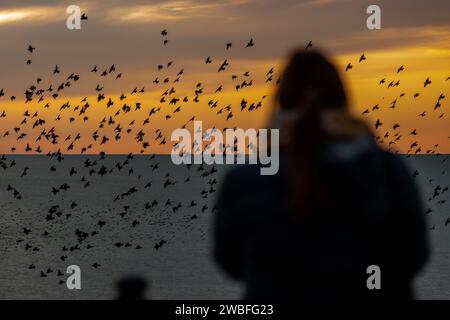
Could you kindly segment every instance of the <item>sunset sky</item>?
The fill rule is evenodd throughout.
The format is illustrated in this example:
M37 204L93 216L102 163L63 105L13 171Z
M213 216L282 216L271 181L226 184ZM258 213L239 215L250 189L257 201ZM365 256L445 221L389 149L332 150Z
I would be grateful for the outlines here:
M383 143L395 150L416 153L450 153L450 114L449 110L450 66L450 0L375 1L355 0L228 0L128 1L106 0L80 2L43 0L39 1L4 1L0 3L0 64L1 68L0 87L5 94L0 99L0 153L24 153L27 143L34 154L38 148L45 154L59 149L64 153L80 153L82 148L92 145L85 153L139 153L143 142L150 143L144 153L170 152L170 131L188 123L193 116L204 123L204 127L261 127L265 125L273 105L271 97L284 60L293 48L303 48L311 39L315 48L319 48L330 54L339 66L350 93L354 113L374 123L379 118L383 124L375 133L382 138L389 132ZM81 30L67 30L66 25L66 6L77 4L89 19L81 21ZM366 26L366 7L377 3L381 8L382 30L368 30ZM43 93L44 100L38 103L39 95L26 104L24 92L32 86L45 90L51 85L54 91ZM42 130L48 132L53 128L58 137L58 144L52 144L44 138L36 141ZM52 98L57 89L72 73L80 77ZM261 107L251 112L240 108L242 99L248 100L248 105L261 103ZM96 85L103 87L104 100L97 102ZM161 94L172 87L176 90L161 103ZM161 129L167 143L163 146L157 138L157 129ZM85 114L79 115L85 97L90 106ZM104 77L99 76L114 63L116 70ZM217 72L225 58L230 63L224 72ZM125 104L131 107L131 112L115 114ZM267 82L267 72L274 67L273 81ZM245 81L253 85L236 90L235 86ZM141 129L145 134L143 141L137 142L136 135ZM197 88L202 88L198 103L193 101ZM115 139L117 125L122 129L120 141ZM32 128L37 119L46 120L43 125ZM171 98L181 99L176 105L168 105ZM160 111L149 117L149 110L160 107ZM144 93L130 94L135 89L146 88ZM399 81L399 86L388 88L388 83ZM368 58L364 62L357 62L362 53ZM110 138L107 143L99 145L103 136ZM106 107L109 97L114 101L114 106ZM428 77L432 83L424 89L424 82ZM98 126L104 117L107 121L102 129ZM27 49L28 44L36 48L31 54ZM99 138L93 142L92 135L96 130ZM255 46L245 48L251 38ZM56 64L61 73L52 74ZM180 81L173 83L181 69ZM434 109L441 93L440 107ZM165 38L160 34L164 28L168 33ZM227 121L226 117L231 111L234 117ZM98 73L89 72L96 64ZM354 66L345 73L348 62ZM204 64L209 55L213 63ZM218 102L212 109L208 101ZM398 68L403 65L405 70L397 74ZM397 130L392 129L395 123L401 124ZM232 47L226 51L226 43L232 43ZM115 124L107 125L111 116ZM67 101L70 107L61 110ZM135 111L137 101L142 107ZM121 93L128 97L120 101ZM66 150L72 142L75 148ZM147 117L150 124L142 125ZM376 104L380 110L371 111ZM161 81L157 84L153 82L156 77ZM418 135L410 135L414 128ZM395 109L390 107L396 99ZM415 141L418 146L410 149ZM174 114L178 106L182 110ZM368 108L369 114L361 114ZM78 134L82 137L74 142ZM222 85L222 91L215 92ZM425 117L418 116L425 111Z

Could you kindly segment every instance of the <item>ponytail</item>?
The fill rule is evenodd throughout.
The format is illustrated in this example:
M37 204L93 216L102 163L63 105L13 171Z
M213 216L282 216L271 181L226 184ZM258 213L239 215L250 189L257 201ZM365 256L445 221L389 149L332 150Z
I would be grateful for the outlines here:
M326 139L326 135L321 122L322 112L320 94L318 91L312 91L305 100L305 104L302 109L304 110L301 116L297 117L292 126L290 135L291 139L288 149L288 163L290 175L290 205L295 217L302 220L314 209L316 210L318 206L325 205L327 201L328 196L326 191L320 163L320 154Z

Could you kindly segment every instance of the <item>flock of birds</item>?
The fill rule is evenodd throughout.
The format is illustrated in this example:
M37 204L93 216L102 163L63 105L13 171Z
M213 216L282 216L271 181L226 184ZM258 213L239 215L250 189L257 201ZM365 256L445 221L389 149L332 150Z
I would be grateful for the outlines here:
M4 154L0 158L0 166L8 183L4 194L12 201L4 205L10 205L16 210L12 214L18 226L10 234L19 235L8 245L24 251L32 261L27 267L43 278L59 277L58 283L63 284L65 274L63 266L69 262L76 263L76 257L82 253L94 259L90 264L93 269L100 269L105 262L98 261L98 252L88 253L93 251L154 249L156 253L182 232L199 232L201 240L205 238L204 223L197 223L208 213L217 210L210 200L216 191L218 170L216 166L196 165L174 167L161 162L161 158L150 151L153 145L162 146L169 145L170 137L165 135L162 128L153 128L153 142L147 137L151 134L145 129L161 122L156 116L161 113L163 122L173 120L188 103L203 104L204 85L200 82L195 85L191 96L178 97L176 84L182 81L184 70L180 69L172 79L164 71L173 67L174 61L155 66L158 74L152 81L154 86L165 85L157 105L146 110L147 116L142 118L143 102L130 103L127 97L145 93L145 87L135 87L129 94L123 93L116 97L107 95L103 84L97 83L94 89L97 95L93 98L84 97L76 106L69 101L59 104L57 99L62 99L65 90L76 85L82 76L77 73L71 73L60 82L44 84L44 79L39 77L24 91L24 104L31 106L23 112L23 118L19 122L0 134L0 140L7 141L12 156ZM109 156L104 150L96 154L92 150L115 142L120 143L124 136L131 137L140 148L138 156L132 153L124 156ZM83 128L93 122L89 113L96 113L101 104L110 114L99 121L90 136L89 145L81 145L81 141L86 141ZM97 76L100 81L109 77L119 81L123 74L113 65L101 68L97 64L90 68L90 73ZM219 108L219 100L208 100L207 106L228 121L236 115L230 104ZM108 179L114 180L121 191L106 196L103 208L95 208L97 200L88 197L93 194L108 193ZM241 76L235 74L231 76L236 92L252 86L254 81L248 71ZM33 164L13 154L35 154L47 156L39 162L47 167L47 173L34 169ZM29 194L40 190L39 222L31 221L25 216L36 211L35 204L28 208ZM43 184L40 188L23 191L17 185L25 183L36 184L35 178L41 174L54 177L48 181L53 185ZM66 126L78 122L84 124L80 131L64 136L55 124L62 123ZM262 109L264 96L261 100L254 102L243 99L239 107L240 112ZM56 244L59 248L52 255L54 259L47 260L39 259L39 254ZM31 65L38 50L30 44L27 48L28 57L26 64ZM230 63L228 58L218 62L217 72L222 73L227 71ZM4 129L10 111L3 109L0 113L0 126ZM50 72L54 77L60 76L63 71L57 64ZM164 47L169 43L167 30L162 30L161 35ZM86 154L74 162L68 153ZM267 72L267 84L273 80L274 68ZM204 61L206 66L217 62L209 55ZM152 234L138 237L151 225ZM198 118L190 115L183 128ZM243 48L254 47L254 40L250 39ZM17 103L16 95L9 95L10 103ZM190 189L189 199L179 187ZM225 51L229 52L234 44L225 43ZM220 94L224 86L219 85L213 93ZM126 124L123 119L129 115L134 118ZM0 88L0 99L6 95L6 91ZM120 229L122 238L116 236L110 237ZM58 114L52 118L53 110L58 110ZM200 148L195 141L192 147ZM182 192L185 197L177 198ZM234 148L228 145L224 148Z
M177 95L177 84L183 81L184 69L180 69L173 78L168 74L176 62L170 61L156 66L157 75L151 83L162 91L159 100L149 107L140 102L131 103L130 97L146 93L146 87L137 86L128 93L121 93L119 97L108 96L102 83L106 79L120 80L123 76L115 64L106 66L93 65L89 70L100 82L94 87L95 97L86 97L75 103L70 101L59 103L68 88L76 85L82 77L79 73L70 73L59 83L46 82L38 76L24 91L24 106L35 104L24 111L21 120L10 129L0 133L0 141L16 141L17 145L10 145L10 155L0 156L0 170L11 172L9 182L1 192L9 197L10 204L17 208L17 213L23 214L28 195L13 182L46 173L34 168L32 164L22 165L23 159L13 154L46 154L47 175L56 177L45 181L40 187L49 199L40 203L44 209L38 215L40 223L30 222L13 230L17 237L11 245L29 254L34 261L27 266L43 278L65 275L65 271L38 259L39 254L50 241L62 241L54 260L64 264L74 254L95 249L106 250L103 246L96 247L97 239L121 226L130 234L149 225L159 230L150 236L152 249L159 252L182 231L190 232L207 213L216 211L210 200L216 190L218 170L216 166L198 165L187 165L181 173L163 163L151 150L153 146L175 148L176 144L170 146L170 138L157 125L166 120L162 127L189 114L181 126L185 128L198 117L191 105L198 105L208 110L224 123L239 118L240 113L257 111L263 108L266 94L254 101L244 97L238 105L224 103L219 99L225 85L219 84L213 92L206 92L204 82L194 84L190 95ZM230 58L218 60L208 55L202 62L220 73L227 73L236 95L245 93L245 88L254 86L257 81L250 71L239 73L230 69ZM397 123L391 128L386 128L381 118L374 122L377 140L391 148L402 139L401 124ZM108 156L104 150L95 155L91 152L121 141L127 136L140 151L124 156ZM96 205L95 194L113 181L115 177L120 180L120 192L108 195L110 207L93 209ZM149 245L141 243L137 237L132 240L110 239L109 250L135 250L148 249ZM444 164L449 157L438 153L439 144L426 150L417 140L410 145L409 155L423 153L437 155ZM388 90L401 86L399 75L408 69L403 65L398 67L395 78L381 78L378 84ZM434 193L428 200L443 206L449 185L434 185ZM389 106L375 105L363 111L363 115L374 114L382 108L394 109L406 93L401 93ZM280 83L273 67L269 67L260 83L269 85ZM101 108L109 114L96 123L94 130L87 135L85 129L94 124L90 117ZM153 195L162 190L171 195L165 199L155 197L142 203L135 200L136 195ZM192 199L181 201L177 198L183 190L173 191L177 187L188 189L196 194ZM77 122L79 131L65 136L55 123L65 128ZM442 93L437 99L434 110L443 119L442 104L446 96ZM4 128L8 120L9 110L0 110L0 128ZM37 50L32 44L27 49L28 58L25 64L30 65ZM101 268L103 263L94 259L98 256L93 253L91 266L95 269ZM169 42L167 30L161 30L162 45L167 46ZM91 197L88 203L74 200L80 193ZM240 46L245 50L256 46L253 38ZM50 72L59 77L63 70L57 64ZM436 81L426 78L423 84L423 92ZM67 153L86 154L75 162ZM231 51L235 44L229 42L223 47L226 53ZM223 145L223 150L236 150L236 141L234 145ZM357 63L365 64L368 58L362 53ZM350 73L354 66L349 62L344 71ZM415 137L419 134L415 128L407 135ZM417 116L426 118L430 113L423 111ZM7 92L0 88L0 100ZM10 95L9 100L16 103L16 96ZM414 100L423 93L413 92ZM194 141L192 148L200 148L199 144ZM207 94L218 98L203 99ZM311 40L305 49L313 47ZM450 217L443 223L450 224ZM78 223L80 219L89 223ZM416 169L414 176L420 175ZM64 284L62 277L58 282ZM435 183L431 177L429 183ZM126 187L124 182L132 184ZM441 173L446 176L444 168Z
M405 135L413 139L406 153L408 158L414 155L420 154L433 155L441 160L442 167L440 174L445 182L449 181L445 163L449 160L450 156L446 154L439 153L439 143L426 147L421 144L417 138L419 134L419 130L414 128L405 132L400 131L402 126L400 122L395 122L392 126L385 128L383 120L378 117L373 124L377 134L376 139L390 151L396 153L400 153L394 147L403 139ZM432 187L433 192L427 199L429 206L426 210L426 214L431 214L433 211L432 206L437 205L441 206L447 203L447 196L449 189L449 184L443 185L435 181L442 179L435 177L425 177L425 179ZM396 69L394 78L388 80L384 77L378 81L378 85L383 87L387 90L400 86L401 81L400 74L406 71L406 65L401 65ZM376 104L362 111L363 116L376 113L383 108L396 109L400 100L406 96L406 92L401 91L395 99L390 102L388 106L383 106ZM438 96L432 109L434 119L443 120L445 115L442 104L446 97L443 92ZM414 100L420 97L433 82L430 77L426 77L423 82L422 90L410 93ZM429 117L431 112L425 110L416 115L420 118L425 118ZM367 59L364 53L358 58L358 64L364 63ZM349 72L354 68L350 61L345 68L345 72ZM414 179L422 173L416 168L412 174ZM446 217L442 224L446 227L450 224L450 217ZM440 80L450 84L450 76ZM437 226L433 224L430 230L435 230ZM372 119L366 119L370 122Z

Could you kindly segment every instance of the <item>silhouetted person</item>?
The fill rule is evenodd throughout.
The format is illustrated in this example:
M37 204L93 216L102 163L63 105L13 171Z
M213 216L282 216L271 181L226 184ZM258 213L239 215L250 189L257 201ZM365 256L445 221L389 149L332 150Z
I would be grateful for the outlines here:
M245 298L271 299L300 298L313 299L384 298L406 299L413 298L412 280L425 263L429 255L423 206L414 181L408 169L400 158L380 148L366 124L350 115L346 92L336 69L321 53L309 50L296 52L290 60L282 76L276 96L278 108L274 116L274 126L280 129L280 171L275 175L260 175L260 165L242 165L227 174L218 197L218 210L214 226L214 257L227 274L242 281L246 287ZM369 275L367 269L372 264L381 268L381 290L369 290L366 284Z
M118 295L117 300L146 300L145 293L147 286L147 282L144 278L137 276L129 276L119 279L116 285L118 291Z

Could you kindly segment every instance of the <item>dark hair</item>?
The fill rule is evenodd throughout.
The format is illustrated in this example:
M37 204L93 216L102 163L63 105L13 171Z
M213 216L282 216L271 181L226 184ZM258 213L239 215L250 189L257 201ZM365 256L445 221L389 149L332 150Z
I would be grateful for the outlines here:
M301 50L295 52L290 59L282 75L276 96L281 110L290 110L305 107L310 95L312 91L320 93L317 103L317 108L321 109L332 108L347 108L347 96L343 84L337 71L333 64L326 59L320 52L309 50Z
M281 77L276 97L281 112L296 113L301 114L296 119L289 132L288 159L290 186L290 203L296 218L304 218L311 212L321 206L327 206L330 195L327 188L320 164L320 155L323 145L328 138L320 122L321 114L326 110L348 110L347 96L344 87L338 72L332 63L325 58L321 53L311 50L301 50L295 52L290 59Z

